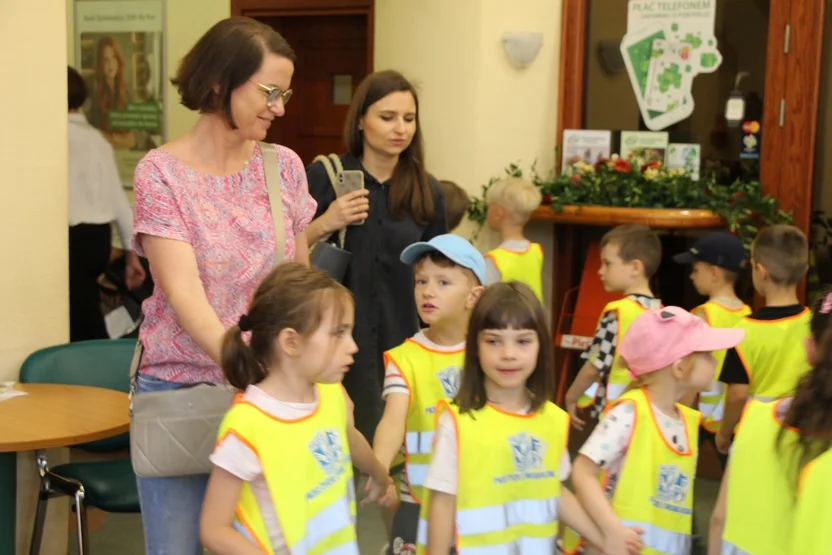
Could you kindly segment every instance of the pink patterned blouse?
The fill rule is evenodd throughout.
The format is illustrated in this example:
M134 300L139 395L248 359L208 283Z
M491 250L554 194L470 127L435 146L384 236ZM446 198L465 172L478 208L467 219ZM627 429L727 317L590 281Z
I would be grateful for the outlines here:
M248 164L237 174L222 177L205 174L192 169L162 150L151 150L137 165L134 180L134 249L144 256L139 236L143 234L188 242L195 252L201 279L209 302L226 328L233 326L245 311L256 288L275 263L276 240L264 172L262 155L258 145ZM158 282L153 295L142 304L145 317L139 336L145 348L140 374L167 381L183 383L222 382L222 371L196 344L181 327ZM296 153L285 147L276 145L281 181L285 220L285 260L292 260L295 254L295 236L305 230L316 210L316 201L309 195L304 166Z

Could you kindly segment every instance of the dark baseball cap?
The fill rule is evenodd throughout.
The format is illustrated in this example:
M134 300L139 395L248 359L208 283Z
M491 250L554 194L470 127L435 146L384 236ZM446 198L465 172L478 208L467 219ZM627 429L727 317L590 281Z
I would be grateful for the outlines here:
M748 266L747 255L742 241L736 236L727 232L713 232L699 238L691 249L672 257L675 262L681 264L691 264L697 261L704 262L737 273L744 271Z

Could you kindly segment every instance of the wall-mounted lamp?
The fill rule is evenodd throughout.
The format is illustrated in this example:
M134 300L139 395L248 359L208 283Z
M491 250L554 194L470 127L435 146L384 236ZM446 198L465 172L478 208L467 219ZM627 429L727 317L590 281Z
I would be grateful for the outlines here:
M541 48L543 40L543 34L538 32L504 32L502 36L502 45L507 55L514 65L520 68L525 68L536 58Z

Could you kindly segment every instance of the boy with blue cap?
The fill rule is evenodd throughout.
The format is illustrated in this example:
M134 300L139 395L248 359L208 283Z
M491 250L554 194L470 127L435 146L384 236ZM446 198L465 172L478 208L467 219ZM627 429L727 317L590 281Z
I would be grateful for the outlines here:
M394 516L390 542L386 549L387 554L415 552L415 547L423 485L429 462L435 425L434 412L439 400L455 398L460 382L460 371L464 362L465 338L471 313L484 288L486 270L485 259L468 241L454 234L446 234L407 247L401 254L401 261L413 267L415 280L414 293L418 314L427 327L399 346L385 353L385 376L383 392L385 408L373 441L375 454L382 464L392 468L393 477L401 470L399 485L400 503Z

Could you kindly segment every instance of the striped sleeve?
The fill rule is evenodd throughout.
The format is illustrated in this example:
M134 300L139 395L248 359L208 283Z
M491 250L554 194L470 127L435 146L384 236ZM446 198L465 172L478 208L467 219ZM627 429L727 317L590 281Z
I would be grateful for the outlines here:
M409 386L401 371L390 357L385 356L385 373L383 385L382 398L386 398L390 394L409 394Z

